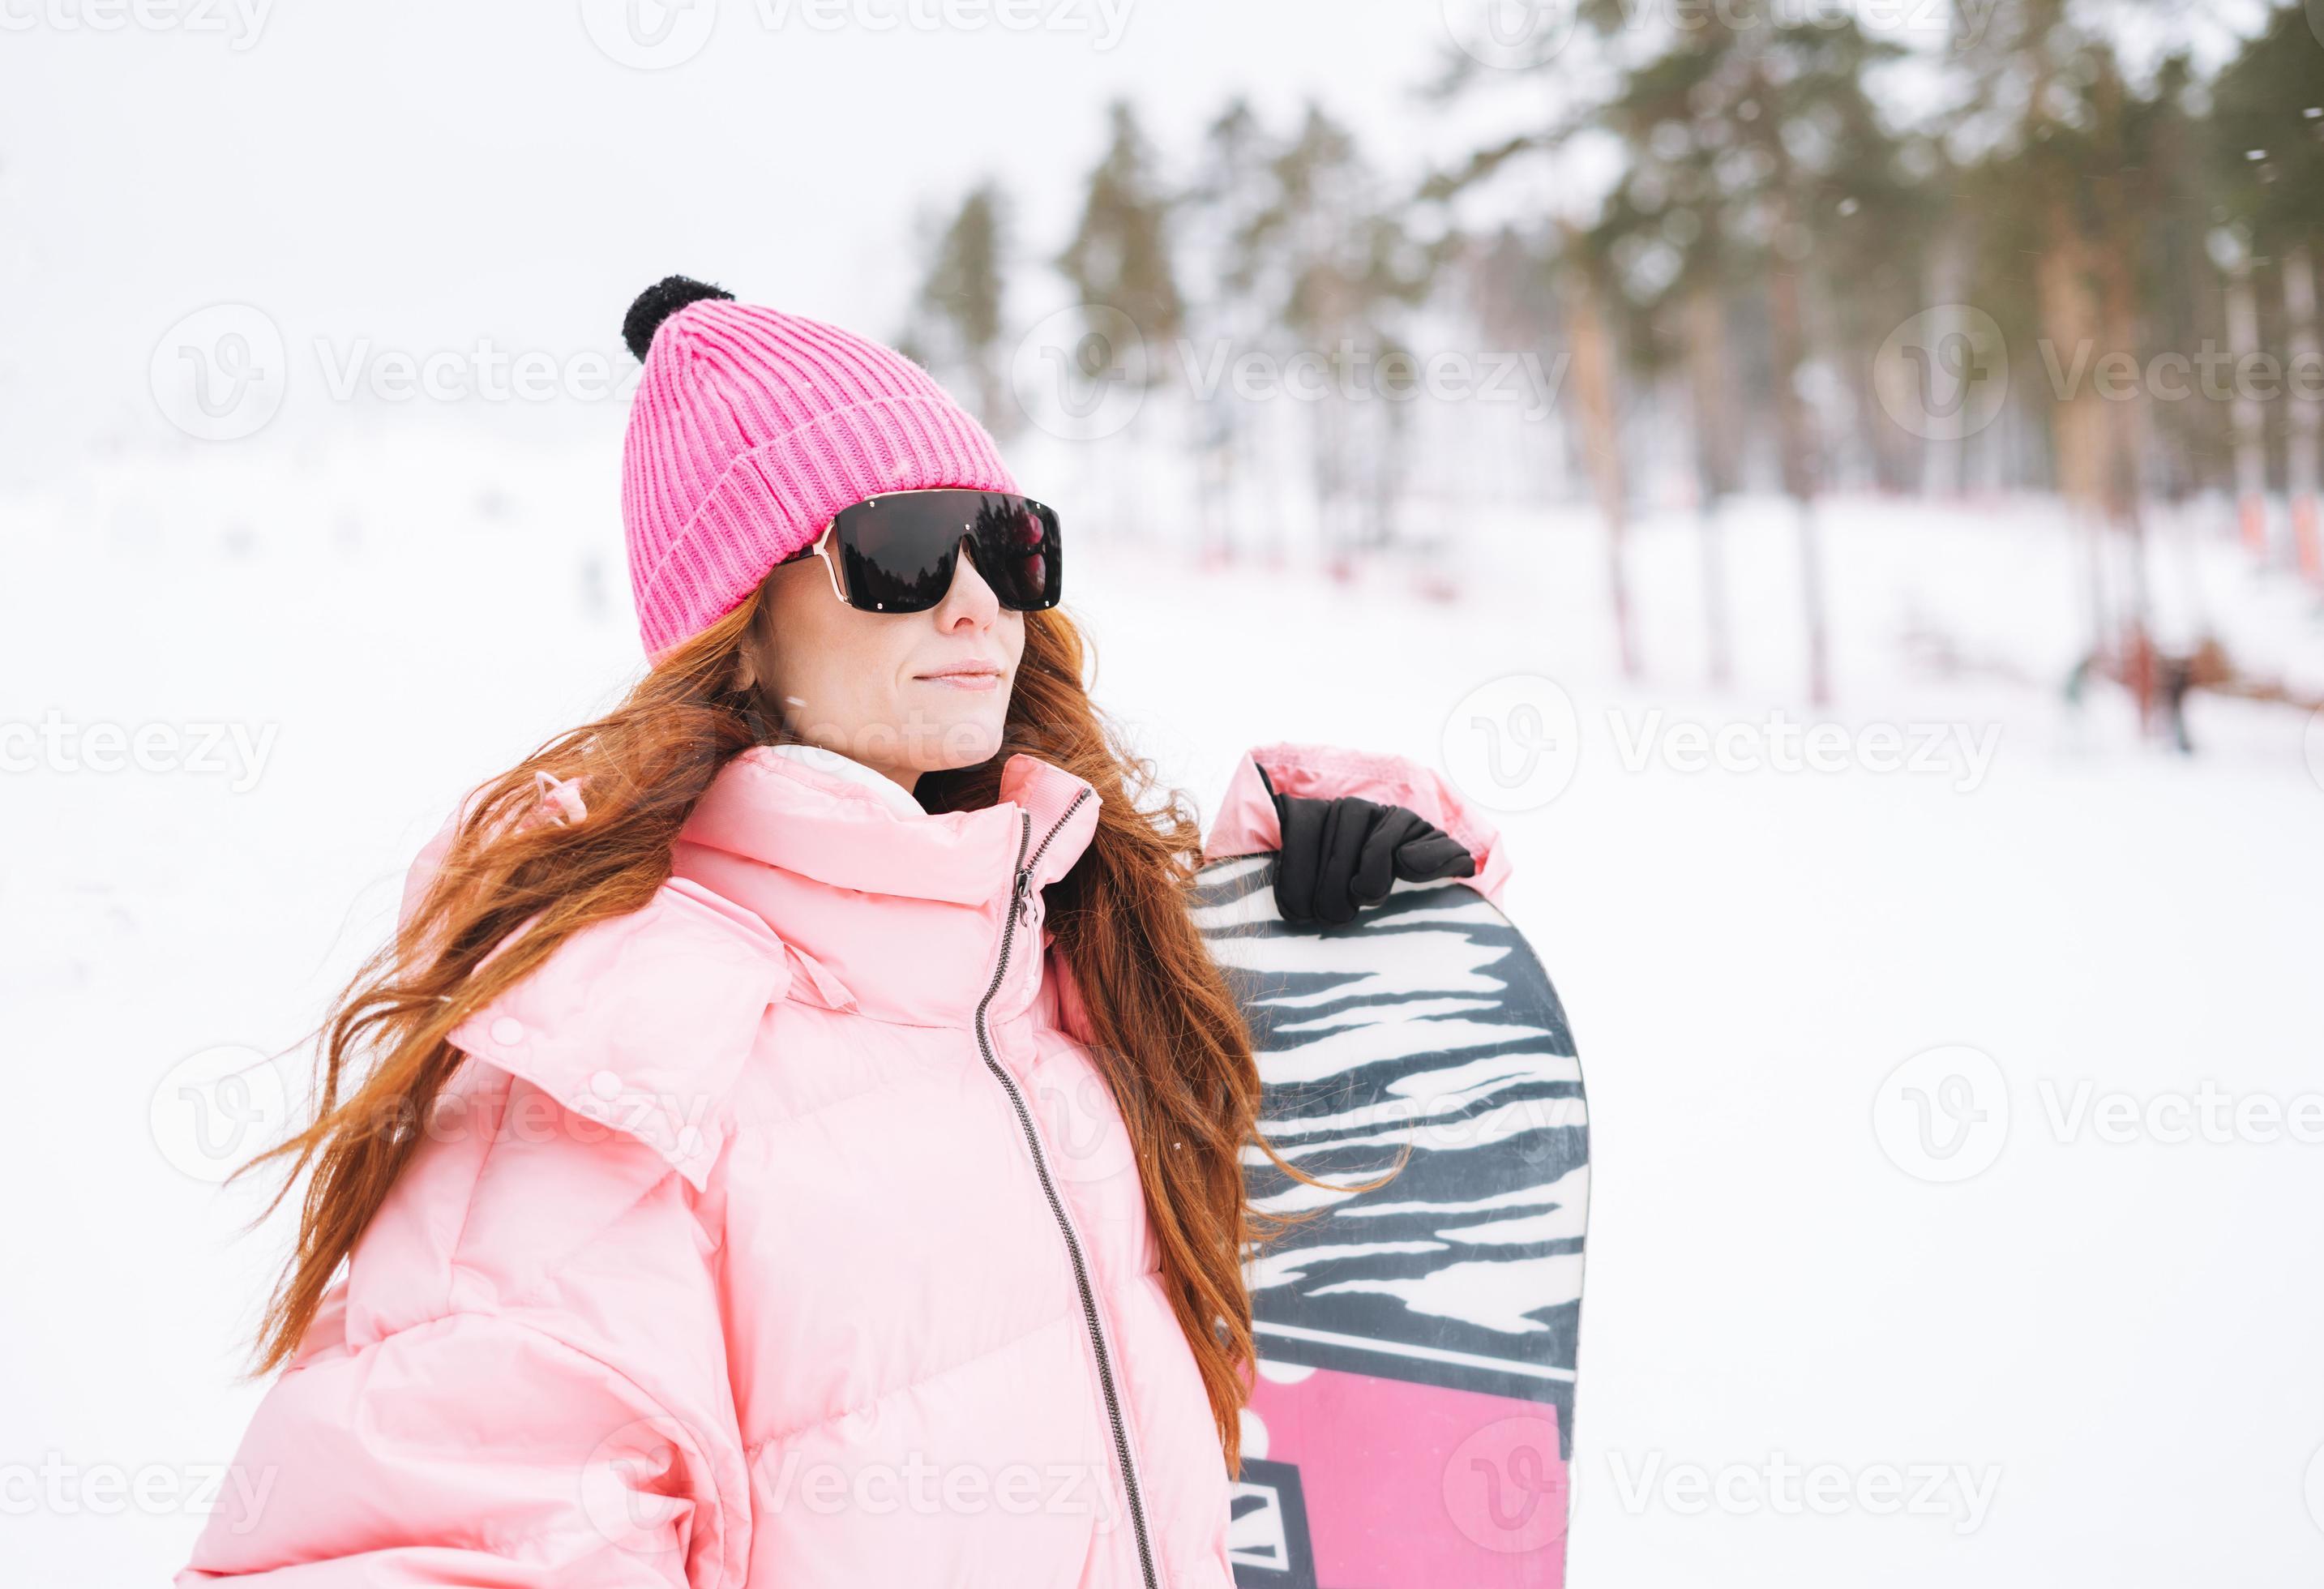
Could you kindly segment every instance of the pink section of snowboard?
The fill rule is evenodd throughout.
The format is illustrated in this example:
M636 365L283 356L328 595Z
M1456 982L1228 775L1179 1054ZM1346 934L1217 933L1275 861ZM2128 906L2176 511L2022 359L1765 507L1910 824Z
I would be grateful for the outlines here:
M1320 1589L1561 1588L1569 1492L1554 1408L1536 1402L1319 1369L1294 1384L1259 1378L1250 1406L1267 1430L1266 1457L1297 1465Z

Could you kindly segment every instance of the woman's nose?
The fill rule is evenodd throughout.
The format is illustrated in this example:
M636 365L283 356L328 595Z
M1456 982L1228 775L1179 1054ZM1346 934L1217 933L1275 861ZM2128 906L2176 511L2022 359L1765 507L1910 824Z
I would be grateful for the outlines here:
M948 607L956 603L982 621L989 622L999 610L998 597L974 565L972 537L964 533L957 544L954 577L944 604Z

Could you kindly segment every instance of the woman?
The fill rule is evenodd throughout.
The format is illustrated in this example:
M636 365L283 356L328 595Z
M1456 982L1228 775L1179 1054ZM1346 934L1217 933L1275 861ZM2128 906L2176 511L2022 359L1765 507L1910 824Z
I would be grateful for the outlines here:
M1253 1346L1240 1259L1255 1225L1241 1192L1259 1092L1245 1028L1188 915L1186 883L1201 846L1178 798L1141 811L1149 768L1118 748L1083 689L1081 643L1062 613L1056 516L1019 493L986 434L915 365L879 345L674 277L639 298L623 329L644 365L626 439L622 506L649 673L622 704L480 789L413 864L399 929L327 1021L320 1111L272 1157L308 1171L299 1241L260 1341L262 1369L281 1366L237 1457L255 1505L214 1514L180 1584L326 1584L1229 1585L1225 1526ZM1245 758L1211 855L1285 848L1277 887L1286 913L1345 920L1401 876L1500 877L1499 846L1434 775L1395 759L1280 745Z

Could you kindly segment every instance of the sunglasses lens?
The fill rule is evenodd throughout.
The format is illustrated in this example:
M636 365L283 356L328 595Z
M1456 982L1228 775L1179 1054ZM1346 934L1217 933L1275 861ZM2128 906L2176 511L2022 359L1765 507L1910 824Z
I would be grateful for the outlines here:
M953 574L953 542L944 540L941 521L920 505L924 498L902 494L872 500L846 508L837 516L835 540L849 604L862 610L892 613L921 612L936 606L948 587Z
M858 609L892 614L927 611L939 603L952 584L959 545L965 536L971 542L974 565L1005 608L1036 611L1056 605L1062 580L1056 512L1020 495L962 489L901 493L854 504L836 515L835 536L847 601Z
M1056 605L1061 587L1060 541L1056 515L1052 509L1024 497L985 494L972 544L976 567L1005 607L1019 611L1042 610Z

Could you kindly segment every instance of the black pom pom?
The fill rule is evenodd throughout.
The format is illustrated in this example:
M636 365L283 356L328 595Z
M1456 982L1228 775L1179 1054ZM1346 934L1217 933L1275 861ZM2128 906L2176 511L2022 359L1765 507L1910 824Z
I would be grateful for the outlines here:
M654 332L666 319L689 304L705 300L732 300L733 295L717 287L680 275L667 276L639 294L627 312L622 324L622 337L634 356L642 362L647 356Z

